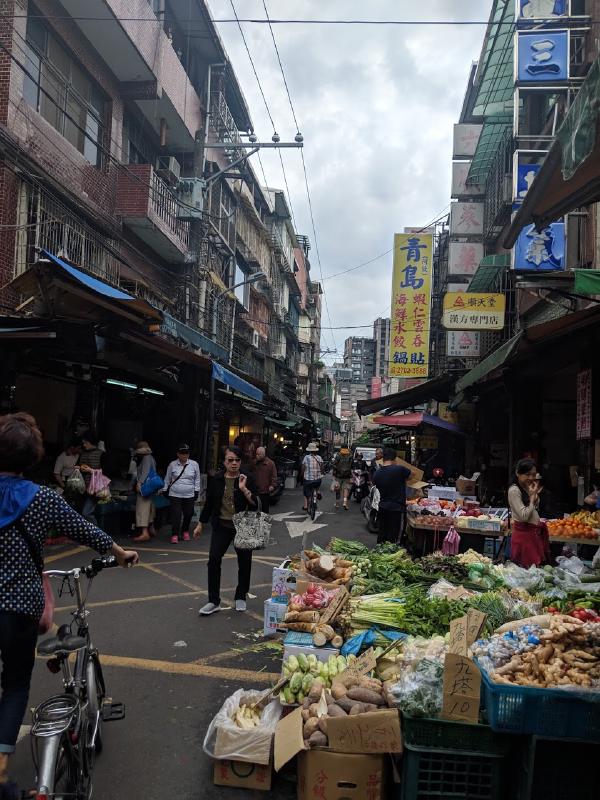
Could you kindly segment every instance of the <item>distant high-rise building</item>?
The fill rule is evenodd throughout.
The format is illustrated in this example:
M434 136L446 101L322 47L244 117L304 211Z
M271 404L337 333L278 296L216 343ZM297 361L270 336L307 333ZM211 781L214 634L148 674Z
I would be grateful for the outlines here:
M371 379L375 373L375 340L371 338L359 337L350 337L345 340L344 351L344 368L352 370L352 382L360 384L370 384Z
M391 322L390 318L379 318L374 321L373 336L375 344L374 357L374 376L384 378L388 376L390 338Z

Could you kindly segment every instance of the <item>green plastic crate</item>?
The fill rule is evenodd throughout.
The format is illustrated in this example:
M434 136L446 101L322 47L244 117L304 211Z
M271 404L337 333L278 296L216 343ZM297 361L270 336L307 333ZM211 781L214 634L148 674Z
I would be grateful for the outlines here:
M407 745L416 747L464 751L494 756L502 756L507 754L511 745L510 736L494 733L488 725L463 723L443 719L431 718L420 718L402 714L403 739Z

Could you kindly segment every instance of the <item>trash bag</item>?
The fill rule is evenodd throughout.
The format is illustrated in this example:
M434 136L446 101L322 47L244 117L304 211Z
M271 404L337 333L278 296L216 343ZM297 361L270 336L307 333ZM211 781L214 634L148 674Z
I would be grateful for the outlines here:
M249 705L258 701L264 696L264 692L240 689L227 699L208 727L202 747L208 756L217 759L227 759L265 765L270 763L272 739L283 709L278 699L271 701L262 712L260 724L249 731L238 727L234 720L235 713L242 704Z

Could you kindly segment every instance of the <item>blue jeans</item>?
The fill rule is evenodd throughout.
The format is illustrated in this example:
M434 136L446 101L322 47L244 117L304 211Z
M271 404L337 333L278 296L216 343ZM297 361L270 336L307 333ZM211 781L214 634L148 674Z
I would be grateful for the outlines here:
M0 612L0 657L2 662L0 706L0 753L14 753L20 727L26 711L35 656L36 643L38 632L38 621L25 615L12 612Z

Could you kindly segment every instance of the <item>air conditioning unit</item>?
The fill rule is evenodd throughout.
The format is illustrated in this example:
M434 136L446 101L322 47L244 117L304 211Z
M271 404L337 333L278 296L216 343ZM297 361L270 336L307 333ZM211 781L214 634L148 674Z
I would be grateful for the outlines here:
M253 347L258 348L260 339L259 338L259 334L257 331L253 331L252 334L252 343Z
M180 177L181 168L179 163L175 157L171 156L159 156L157 162L156 173L171 185L176 185Z

